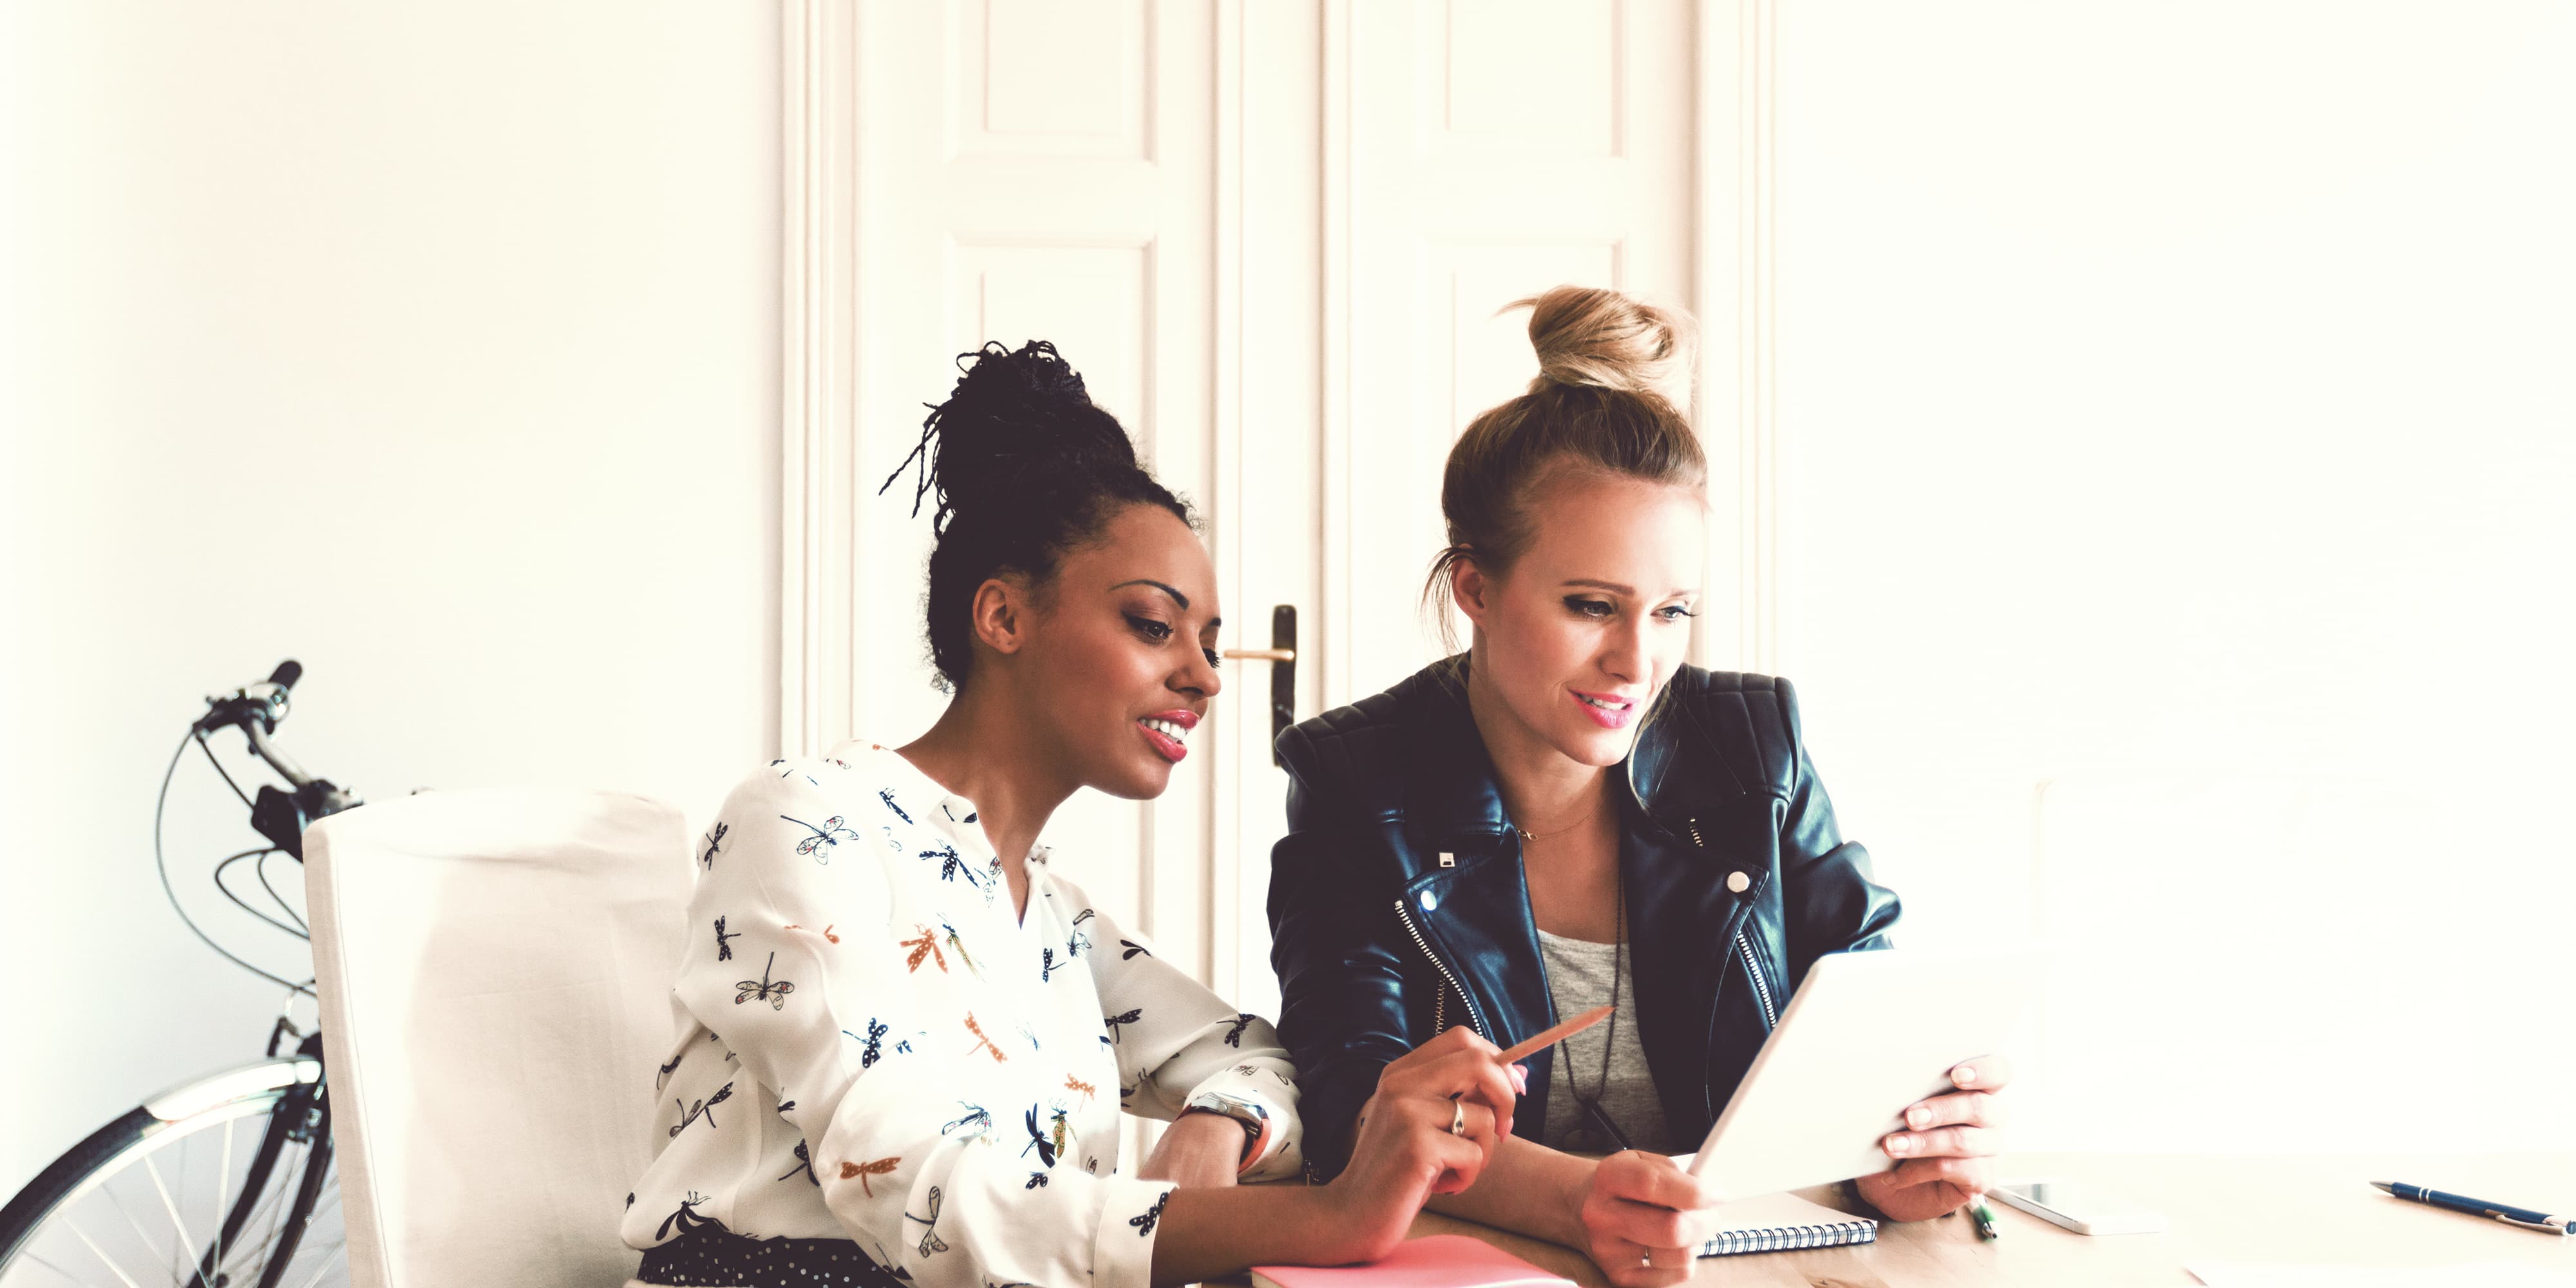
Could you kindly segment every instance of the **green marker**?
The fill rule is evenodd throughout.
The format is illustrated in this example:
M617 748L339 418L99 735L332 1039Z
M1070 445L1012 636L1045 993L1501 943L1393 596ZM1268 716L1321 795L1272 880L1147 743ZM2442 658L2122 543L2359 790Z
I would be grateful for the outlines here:
M1976 1224L1979 1236L1981 1241L1992 1241L1999 1237L1999 1230L1996 1224L1994 1213L1981 1195L1970 1207L1970 1212Z

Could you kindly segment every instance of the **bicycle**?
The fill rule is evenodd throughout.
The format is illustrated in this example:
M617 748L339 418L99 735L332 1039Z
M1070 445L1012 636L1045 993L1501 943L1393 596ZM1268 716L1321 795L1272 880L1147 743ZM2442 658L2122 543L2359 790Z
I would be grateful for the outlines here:
M301 832L312 821L360 805L357 795L306 773L270 742L302 667L289 659L264 681L209 700L170 760L155 809L154 852L165 890L184 922L221 957L290 989L261 1061L202 1077L153 1098L95 1131L45 1169L0 1210L0 1288L59 1283L135 1287L162 1280L191 1288L316 1288L347 1283L321 1034L295 1023L296 1001L314 995L312 978L298 983L259 968L218 945L178 902L162 849L162 817L178 762L193 741L252 812L253 826L270 844L219 861L214 882L232 902L289 934L309 940L302 919L269 882L263 863L280 851L302 863ZM290 792L262 783L256 799L243 794L205 740L225 727L242 730L253 754L288 782ZM225 883L224 872L247 860L284 921L253 908Z

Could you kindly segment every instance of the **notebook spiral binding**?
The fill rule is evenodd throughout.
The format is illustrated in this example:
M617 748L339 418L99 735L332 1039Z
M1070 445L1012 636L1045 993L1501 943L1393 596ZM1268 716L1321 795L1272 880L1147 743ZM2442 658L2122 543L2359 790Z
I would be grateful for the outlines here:
M1720 1256L1747 1253L1831 1247L1875 1242L1877 1235L1877 1222L1863 1217L1848 1221L1820 1224L1806 1224L1722 1232L1704 1244L1700 1256Z

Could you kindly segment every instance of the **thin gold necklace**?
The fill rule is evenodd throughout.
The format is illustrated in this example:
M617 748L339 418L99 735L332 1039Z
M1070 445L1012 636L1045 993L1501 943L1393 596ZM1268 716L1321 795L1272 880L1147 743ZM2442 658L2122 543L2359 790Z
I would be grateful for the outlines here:
M1566 835L1591 823L1601 813L1597 805L1594 810L1576 823L1556 831L1542 834L1534 833L1515 824L1510 825L1525 843L1548 840Z

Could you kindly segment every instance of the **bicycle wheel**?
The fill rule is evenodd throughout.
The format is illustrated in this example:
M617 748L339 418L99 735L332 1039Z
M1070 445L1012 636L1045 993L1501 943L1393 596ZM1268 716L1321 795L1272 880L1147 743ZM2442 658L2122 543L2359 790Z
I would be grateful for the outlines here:
M211 1076L156 1098L100 1129L60 1158L0 1210L0 1288L37 1288L41 1285L220 1288L334 1288L347 1283L343 1227L332 1156L322 1063L308 1055L273 1059Z

